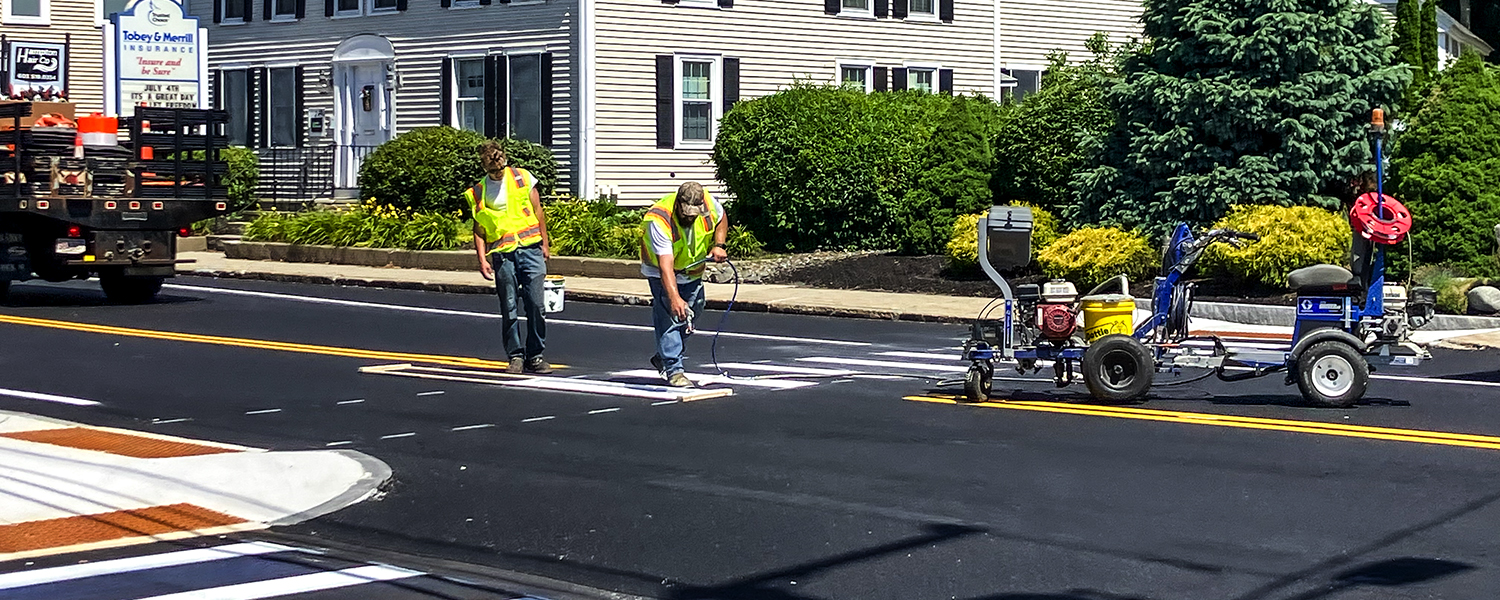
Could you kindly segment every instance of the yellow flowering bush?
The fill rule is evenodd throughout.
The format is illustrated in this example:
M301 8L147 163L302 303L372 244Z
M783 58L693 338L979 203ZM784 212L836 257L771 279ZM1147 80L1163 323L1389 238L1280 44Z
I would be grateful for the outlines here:
M1293 270L1316 264L1346 264L1352 235L1348 221L1342 214L1311 207L1241 206L1233 209L1230 214L1213 226L1257 234L1262 238L1237 249L1225 244L1215 244L1206 251L1200 263L1206 273L1228 276L1239 281L1279 288L1286 286L1286 275Z
M1159 269L1160 257L1147 238L1136 233L1110 227L1087 227L1072 232L1059 238L1037 254L1036 261L1048 277L1068 279L1083 289L1087 289L1123 273L1133 282L1150 281Z
M972 271L978 268L977 231L977 223L984 213L969 215L961 215L955 219L951 237L945 248L945 254L949 268L954 271ZM1033 261L1040 251L1055 242L1060 236L1056 218L1049 211L1027 203L1012 203L1012 205L1031 208L1034 224L1031 240L1031 252Z

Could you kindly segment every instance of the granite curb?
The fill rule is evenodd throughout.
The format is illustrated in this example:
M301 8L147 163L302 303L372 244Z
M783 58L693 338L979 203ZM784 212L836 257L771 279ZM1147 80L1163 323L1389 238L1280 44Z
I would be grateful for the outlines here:
M398 249L348 247L261 242L229 241L221 241L226 258L301 263L316 263L445 271L473 271L477 268L474 250L418 251ZM547 261L548 273L557 275L614 278L634 278L640 275L639 261L563 256L554 256Z

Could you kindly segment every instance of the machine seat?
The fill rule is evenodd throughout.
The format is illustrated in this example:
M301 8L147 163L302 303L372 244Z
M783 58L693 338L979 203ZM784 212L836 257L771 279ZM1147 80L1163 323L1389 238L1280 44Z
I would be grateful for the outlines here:
M1363 283L1351 271L1340 266L1328 264L1321 264L1295 270L1288 275L1288 286L1299 295L1358 296L1363 290Z

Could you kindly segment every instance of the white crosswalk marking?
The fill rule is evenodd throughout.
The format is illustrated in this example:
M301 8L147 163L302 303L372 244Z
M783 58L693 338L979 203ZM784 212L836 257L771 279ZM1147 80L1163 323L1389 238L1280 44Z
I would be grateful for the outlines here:
M828 357L804 357L797 359L798 361L840 365L878 368L883 372L890 370L899 370L956 373L963 373L968 370L968 366L948 365L939 365L927 363L922 363L848 358Z
M313 592L420 576L422 572L381 565L368 565L343 570L309 574L163 595L139 599L144 600L256 600L301 593Z
M110 560L4 574L0 574L0 590L12 589L76 579L198 563L240 557L296 550L290 547L262 542L245 543Z
M779 390L800 388L817 385L817 382L782 379L755 379L739 377L730 378L715 374L689 373L685 375L694 383L701 386L718 384L736 386L756 387ZM660 378L658 372L648 369L614 372L615 376L638 378Z

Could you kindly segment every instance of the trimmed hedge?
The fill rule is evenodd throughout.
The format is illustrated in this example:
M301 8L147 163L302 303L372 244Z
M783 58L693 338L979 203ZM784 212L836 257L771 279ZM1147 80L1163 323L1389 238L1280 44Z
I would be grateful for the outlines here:
M1215 224L1215 228L1225 228L1261 235L1260 241L1246 243L1243 248L1235 248L1226 244L1214 244L1205 252L1200 264L1205 272L1224 275L1239 281L1277 288L1285 287L1287 274L1296 269L1317 264L1346 264L1352 236L1348 220L1340 213L1309 207L1241 206L1233 209L1229 215Z
M1088 289L1120 274L1127 275L1132 282L1150 281L1159 270L1160 260L1159 252L1147 238L1137 233L1110 227L1086 227L1063 236L1038 253L1036 260L1047 277L1067 279L1082 289Z
M867 94L858 90L800 83L782 91L739 103L723 117L712 157L718 177L737 199L728 206L733 222L745 225L772 251L834 249L903 249L910 252L940 252L948 237L954 214L976 212L988 204L988 169L974 166L988 163L989 141L998 120L998 107L988 100L909 92Z
M378 204L406 210L449 212L461 211L466 217L470 209L461 198L461 193L485 175L478 161L478 148L487 138L477 133L445 126L413 129L377 147L363 162L360 169L361 197L374 199ZM507 138L498 140L506 151L510 164L530 171L537 179L537 190L542 195L552 195L557 183L557 163L548 148L523 140Z

